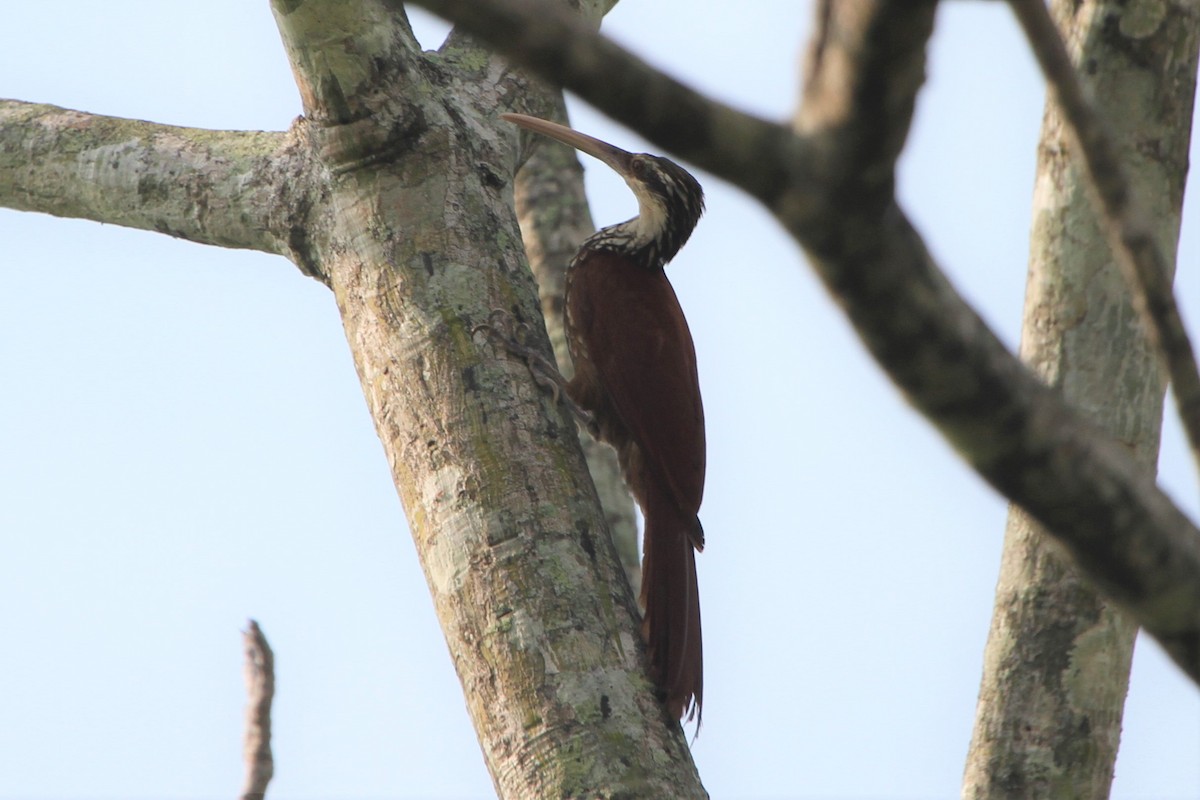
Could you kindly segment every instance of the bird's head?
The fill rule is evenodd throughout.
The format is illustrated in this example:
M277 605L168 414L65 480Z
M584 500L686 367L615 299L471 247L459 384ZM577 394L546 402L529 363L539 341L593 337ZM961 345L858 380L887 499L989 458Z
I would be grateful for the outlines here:
M697 180L683 168L666 158L642 153L631 153L567 127L538 118L520 114L502 114L503 119L571 146L600 160L619 174L634 193L639 203L639 215L626 222L604 229L589 240L589 245L624 250L637 255L655 267L660 267L671 259L688 239L704 210L703 190Z

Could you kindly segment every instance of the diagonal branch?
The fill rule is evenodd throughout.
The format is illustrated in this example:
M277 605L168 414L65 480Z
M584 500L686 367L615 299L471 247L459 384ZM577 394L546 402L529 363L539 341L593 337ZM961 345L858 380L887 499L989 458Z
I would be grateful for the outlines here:
M803 181L787 181L799 148L789 129L719 105L677 80L666 75L598 33L589 22L548 0L418 0L418 4L456 23L536 73L580 95L591 104L666 149L720 176L741 175L737 185L759 198L774 196L786 186L791 192L803 191ZM380 0L393 8L403 7L403 0Z
M562 0L563 5L573 9L574 13L594 28L598 28L604 16L617 4L618 0ZM480 46L467 29L454 27L441 49L442 53L456 52L460 54L468 52L486 54L490 51ZM393 9L403 10L402 0L385 0Z
M1079 417L1017 360L945 279L893 196L894 166L923 76L925 40L931 31L934 2L828 2L822 6L823 31L812 54L804 104L797 117L802 136L712 102L652 68L547 4L530 0L420 0L428 8L466 26L510 56L549 76L653 141L741 187L764 203L804 248L871 353L910 399L985 480L1041 521L1091 578L1140 622L1195 681L1200 682L1200 533L1121 447Z
M1010 5L1021 24L1066 122L1079 157L1089 176L1103 228L1132 293L1134 305L1143 319L1148 335L1166 363L1182 424L1188 439L1194 462L1200 467L1200 371L1172 289L1170 260L1152 229L1150 215L1135 192L1109 132L1085 94L1064 43L1043 0L1010 0Z
M0 206L155 231L201 243L287 255L303 268L309 260L306 254L308 164L291 133L209 131L85 113L42 104L0 99Z

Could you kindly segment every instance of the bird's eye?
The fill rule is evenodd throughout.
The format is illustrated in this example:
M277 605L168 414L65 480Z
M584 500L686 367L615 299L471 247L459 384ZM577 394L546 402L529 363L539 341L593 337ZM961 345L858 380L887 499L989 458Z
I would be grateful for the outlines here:
M640 156L637 156L632 159L631 168L634 174L638 177L644 177L646 170L646 160Z

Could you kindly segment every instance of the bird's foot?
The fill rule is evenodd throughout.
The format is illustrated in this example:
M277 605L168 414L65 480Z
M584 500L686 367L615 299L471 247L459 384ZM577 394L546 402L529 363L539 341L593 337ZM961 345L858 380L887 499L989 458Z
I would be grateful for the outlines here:
M595 437L598 433L598 427L592 414L581 407L573 400L567 390L567 381L552 362L525 342L524 338L531 328L526 322L514 322L512 315L502 309L494 309L489 315L488 322L475 325L471 334L486 333L490 339L503 345L508 352L524 360L537 384L543 389L550 391L555 405L563 403L581 425Z

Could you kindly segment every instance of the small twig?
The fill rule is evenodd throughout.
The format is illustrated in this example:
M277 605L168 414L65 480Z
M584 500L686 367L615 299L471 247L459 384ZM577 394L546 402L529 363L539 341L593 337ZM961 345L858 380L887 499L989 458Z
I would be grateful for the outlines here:
M249 700L247 709L244 754L246 762L246 778L241 800L263 800L268 785L273 775L274 766L270 743L271 733L271 708L275 685L273 652L257 623L252 618L243 634L246 658L244 671Z
M1009 0L1057 102L1093 186L1101 223L1131 291L1134 305L1145 324L1148 336L1166 364L1177 407L1195 463L1200 467L1200 371L1171 287L1168 259L1157 242L1148 223L1148 212L1141 206L1108 131L1086 96L1061 36L1043 0Z

